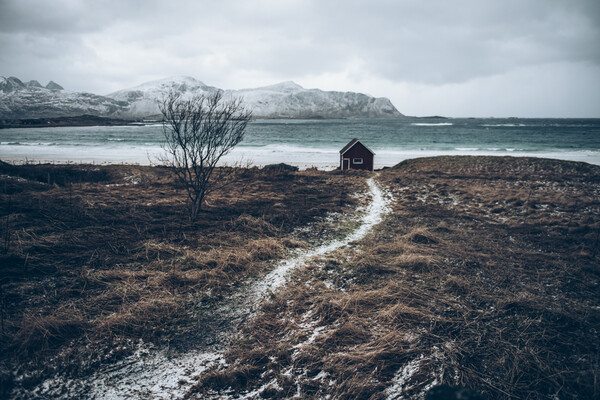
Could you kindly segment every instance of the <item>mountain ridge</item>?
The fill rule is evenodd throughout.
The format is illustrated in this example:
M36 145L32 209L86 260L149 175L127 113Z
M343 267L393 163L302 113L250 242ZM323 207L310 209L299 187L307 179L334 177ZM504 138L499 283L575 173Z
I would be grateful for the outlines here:
M40 118L71 117L85 114L103 117L136 120L161 116L157 102L169 91L178 92L183 98L222 91L225 98L241 97L246 107L253 111L255 118L288 118L292 119L313 118L394 118L403 116L387 98L376 98L362 93L350 92L325 91L318 89L306 89L291 80L261 87L235 90L225 90L215 87L189 76L175 76L151 81L126 89L119 90L103 96L90 93L69 91L51 80L44 88L38 81L32 80L25 83L14 77L0 78L0 118Z

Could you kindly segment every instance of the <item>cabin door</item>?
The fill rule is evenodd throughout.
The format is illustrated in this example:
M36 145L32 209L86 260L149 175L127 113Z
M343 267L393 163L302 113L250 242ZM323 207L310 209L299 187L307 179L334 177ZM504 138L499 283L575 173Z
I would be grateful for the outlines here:
M348 158L344 158L343 161L343 165L342 170L346 170L350 169L350 159Z

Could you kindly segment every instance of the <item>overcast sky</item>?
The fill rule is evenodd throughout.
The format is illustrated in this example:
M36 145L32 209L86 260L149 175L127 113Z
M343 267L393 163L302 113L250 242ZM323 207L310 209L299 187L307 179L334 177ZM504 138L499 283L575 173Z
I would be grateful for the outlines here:
M187 75L223 89L251 88L291 80L307 88L360 92L390 98L399 111L408 115L442 115L456 117L600 117L600 0L289 0L146 1L124 0L0 0L0 76L17 76L24 81L35 79L44 85L51 79L70 90L103 94L174 75Z

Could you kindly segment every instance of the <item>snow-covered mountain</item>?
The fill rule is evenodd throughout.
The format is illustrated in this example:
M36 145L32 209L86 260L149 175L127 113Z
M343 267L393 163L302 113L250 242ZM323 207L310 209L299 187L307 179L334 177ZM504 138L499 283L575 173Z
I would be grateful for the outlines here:
M191 77L180 76L153 81L128 89L121 90L104 96L66 91L59 85L53 82L44 87L36 81L22 82L16 78L0 78L0 118L42 118L72 116L85 114L115 118L138 119L160 116L158 101L169 91L179 91L184 98L199 94L223 91L226 98L239 97L243 99L245 106L253 111L253 115L258 118L381 118L402 116L387 98L376 98L360 93L324 91L317 89L305 89L293 82L285 82L274 85L252 89L232 90L224 90L209 86Z
M361 93L349 92L324 91L317 89L305 89L296 83L290 81L260 88L229 91L225 94L243 98L245 105L253 110L254 115L258 117L281 118L369 118L398 117L402 116L388 98L376 98Z
M191 77L181 76L147 82L133 88L121 90L107 95L107 97L117 101L126 103L128 108L117 113L117 117L128 119L134 119L152 116L158 116L160 113L158 106L158 101L163 98L166 93L173 91L181 93L182 98L188 98L197 94L208 93L220 90L206 85L202 82Z
M243 99L245 106L253 111L253 115L258 118L367 118L398 117L402 116L387 98L375 98L361 93L324 91L317 89L305 89L293 82L284 82L274 85L252 89L232 90L224 90L224 98L238 97ZM109 94L108 98L129 103L128 109L119 116L125 118L135 118L159 114L157 100L170 90L178 91L184 97L221 90L217 88L206 85L202 82L190 77L174 77L166 79L148 82L136 87Z
M61 86L51 81L44 87L37 81L33 80L25 83L14 77L5 78L0 76L0 119L19 119L65 117L87 115L107 116L122 112L127 107L127 103L119 102L110 98L89 93L72 92L64 90Z

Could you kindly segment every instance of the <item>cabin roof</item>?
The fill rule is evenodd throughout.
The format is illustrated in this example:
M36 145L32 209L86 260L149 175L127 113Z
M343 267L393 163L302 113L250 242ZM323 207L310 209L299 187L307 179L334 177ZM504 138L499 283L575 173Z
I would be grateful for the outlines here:
M340 154L343 155L358 143L359 143L368 150L371 154L375 155L375 153L369 148L361 142L356 138L354 138L343 148L340 150Z

